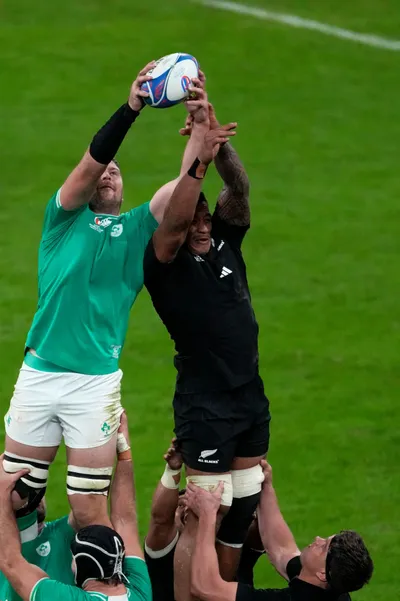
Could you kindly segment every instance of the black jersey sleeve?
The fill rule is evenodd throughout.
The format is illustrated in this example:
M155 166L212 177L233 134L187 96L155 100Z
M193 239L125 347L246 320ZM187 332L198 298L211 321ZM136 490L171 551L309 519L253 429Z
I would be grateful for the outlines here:
M240 249L244 238L250 226L251 225L241 226L233 225L226 221L222 219L218 214L218 206L214 212L212 219L212 233L216 236L227 241L231 246Z
M296 556L295 556L291 559L289 561L286 568L286 572L288 576L289 581L293 580L294 578L298 577L301 571L302 567L300 555Z
M168 272L172 264L166 263L161 263L158 259L156 255L153 242L153 237L149 241L145 250L143 263L144 277L144 282L147 287L155 278L158 279L163 276L167 275Z
M280 589L255 589L254 587L240 583L238 585L236 596L236 601L290 601L290 594L288 588Z

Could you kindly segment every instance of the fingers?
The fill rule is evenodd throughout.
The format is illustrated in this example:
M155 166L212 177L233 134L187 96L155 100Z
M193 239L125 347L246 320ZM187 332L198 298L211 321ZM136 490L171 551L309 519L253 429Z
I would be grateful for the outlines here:
M30 473L31 470L27 468L24 469L17 472L11 473L7 472L9 482L11 483L15 483L22 477Z
M139 79L139 77L144 76L151 70L155 68L157 63L154 60L150 62L140 71L137 79Z
M224 483L223 481L219 481L218 485L214 493L214 494L218 495L222 495L224 488Z
M204 87L206 82L206 77L203 71L199 69L199 78L198 78L202 85L202 87Z
M189 86L188 90L190 94L189 98L195 98L196 100L201 99L204 101L205 97L206 99L206 94L205 90L201 87L200 88L200 83L198 79L197 82L197 85L193 85ZM197 81L194 79L193 78L193 83L195 83Z
M236 128L237 126L237 122L233 122L229 123L220 127L217 131L222 130L228 132L231 130Z

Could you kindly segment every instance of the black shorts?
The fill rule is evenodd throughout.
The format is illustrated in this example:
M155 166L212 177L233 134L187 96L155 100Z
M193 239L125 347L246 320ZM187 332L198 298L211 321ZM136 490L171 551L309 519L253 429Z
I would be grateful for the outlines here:
M205 472L220 473L229 471L234 457L257 457L267 453L269 445L269 427L270 423L269 402L264 393L263 381L257 375L251 382L229 391L185 394L175 393L173 404L175 423L175 432L182 451L184 462L190 468Z

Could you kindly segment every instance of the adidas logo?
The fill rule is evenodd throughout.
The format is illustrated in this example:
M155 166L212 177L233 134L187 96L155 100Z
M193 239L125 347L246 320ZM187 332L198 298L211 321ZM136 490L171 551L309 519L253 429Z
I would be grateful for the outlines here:
M231 274L232 272L233 271L224 266L222 267L222 271L220 277L221 278L226 277L226 276Z

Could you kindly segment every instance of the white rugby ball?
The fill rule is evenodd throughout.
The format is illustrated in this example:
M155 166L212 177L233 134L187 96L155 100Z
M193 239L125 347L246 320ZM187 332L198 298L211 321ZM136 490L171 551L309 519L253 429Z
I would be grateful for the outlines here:
M142 85L142 90L149 92L149 97L144 98L145 103L154 108L166 108L176 105L188 98L189 93L188 89L193 78L198 77L199 70L196 58L189 54L183 53L174 53L163 57L156 61L156 67L147 73L153 78Z

